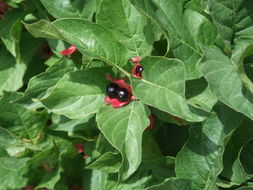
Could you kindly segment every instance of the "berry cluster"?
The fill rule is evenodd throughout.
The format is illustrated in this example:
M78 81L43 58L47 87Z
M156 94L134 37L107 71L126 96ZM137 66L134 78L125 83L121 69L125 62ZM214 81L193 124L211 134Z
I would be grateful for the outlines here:
M118 79L120 80L114 79L112 79L107 73L106 78L112 82L106 86L106 92L107 96L105 98L106 105L107 104L111 104L114 108L118 108L127 105L131 100L135 100L134 96L133 95L131 86L126 83L124 79ZM130 59L135 65L132 70L132 75L137 78L141 79L142 77L142 72L145 70L139 62L142 59L139 57L135 57Z
M124 88L120 88L117 84L113 83L109 83L111 84L107 85L106 90L106 92L109 98L115 98L119 100L121 102L126 102L129 98L129 92Z
M124 79L112 79L108 73L106 76L106 77L111 83L107 85L106 89L106 93L107 95L105 98L106 105L107 104L111 104L114 108L118 108L127 105L130 101L135 99L133 96L131 86L126 83Z

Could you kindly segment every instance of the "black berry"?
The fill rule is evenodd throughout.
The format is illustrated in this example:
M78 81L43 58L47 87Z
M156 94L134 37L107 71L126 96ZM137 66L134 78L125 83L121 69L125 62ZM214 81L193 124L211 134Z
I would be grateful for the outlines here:
M138 76L142 76L141 75L144 70L145 69L141 66L137 66L135 70L136 71L136 75Z
M117 99L121 102L126 102L128 100L129 96L129 92L124 88L120 88L118 91L117 95Z
M119 86L116 84L112 83L108 85L107 84L106 90L106 94L111 98L116 98L118 90L119 90Z

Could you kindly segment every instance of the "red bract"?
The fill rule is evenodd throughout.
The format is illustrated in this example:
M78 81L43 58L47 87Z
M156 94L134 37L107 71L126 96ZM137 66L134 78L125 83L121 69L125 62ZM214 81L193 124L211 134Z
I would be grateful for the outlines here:
M77 50L75 46L73 45L70 46L70 47L60 52L61 55L65 55L69 57Z
M154 127L154 117L152 113L149 117L150 123L150 124L147 128L147 129L152 130Z
M108 104L110 104L115 108L123 107L124 106L128 104L130 102L128 101L124 102L120 102L119 100L115 98L111 98L107 96L106 96L104 100L105 100L106 104L110 105Z
M84 152L84 145L82 144L74 144L75 148L76 148L78 153L80 154Z
M0 1L0 18L3 18L5 13L8 11L9 7L4 1Z
M126 83L124 79L112 79L108 73L106 76L107 80L111 81L111 82L116 84L121 88L123 88L127 90L129 94L129 97L127 101L125 102L121 102L117 99L115 98L111 98L107 96L106 96L104 100L105 100L106 104L110 104L115 108L123 107L124 106L128 104L131 100L135 100L134 96L133 95L131 86Z
M133 61L133 63L137 64L143 59L140 57L132 57L134 58L129 59Z
M75 148L76 148L78 153L84 156L82 157L85 159L87 159L89 156L85 154L84 153L84 148L85 148L84 144L74 144Z
M142 77L141 72L138 72L137 69L138 68L142 67L141 68L143 69L142 65L138 62L141 61L142 58L140 57L134 57L129 60L132 60L135 65L132 70L132 75L136 78L141 79Z

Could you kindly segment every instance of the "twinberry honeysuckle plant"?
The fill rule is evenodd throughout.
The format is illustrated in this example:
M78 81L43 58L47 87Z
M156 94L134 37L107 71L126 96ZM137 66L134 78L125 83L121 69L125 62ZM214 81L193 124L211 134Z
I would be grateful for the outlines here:
M39 190L45 189L54 190L76 189L93 190L187 190L248 189L253 188L253 158L253 93L252 76L253 54L253 0L91 0L87 1L77 0L0 0L0 166L0 190L24 189Z

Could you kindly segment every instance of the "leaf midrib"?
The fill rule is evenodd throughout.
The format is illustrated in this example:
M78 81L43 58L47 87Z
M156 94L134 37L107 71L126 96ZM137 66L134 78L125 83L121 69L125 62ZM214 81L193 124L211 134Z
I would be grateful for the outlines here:
M134 46L138 57L140 55L138 49L134 38L132 37L134 36L131 30L131 28L127 18L128 18L125 10L123 6L123 4L122 0L121 1L121 3L122 9L124 13L126 20L127 25L129 30L129 32L132 38L131 39L134 45ZM131 3L127 1L128 2L130 7L131 7L131 13L133 8L134 10L134 7Z

